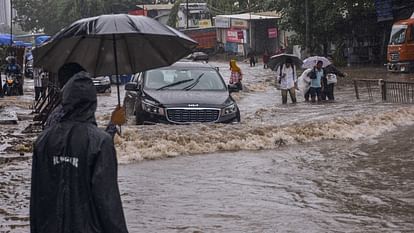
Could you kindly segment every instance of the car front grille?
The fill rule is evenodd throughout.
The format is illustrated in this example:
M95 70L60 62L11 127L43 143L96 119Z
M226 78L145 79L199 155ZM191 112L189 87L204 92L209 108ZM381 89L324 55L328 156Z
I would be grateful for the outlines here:
M398 52L396 53L390 53L390 57L391 61L399 61L400 57L399 53Z
M218 120L219 118L220 110L218 109L196 109L187 108L183 109L167 109L167 119L172 122L175 123L197 123L214 122Z

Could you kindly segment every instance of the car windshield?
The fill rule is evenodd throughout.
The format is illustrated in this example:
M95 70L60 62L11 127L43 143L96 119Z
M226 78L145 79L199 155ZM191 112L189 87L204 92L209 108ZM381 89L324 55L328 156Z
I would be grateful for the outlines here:
M222 91L226 90L225 84L220 76L217 71L212 68L178 68L171 67L167 68L152 70L146 72L144 82L144 89L171 90L179 90L196 91L205 90L218 91Z
M392 28L389 44L391 45L395 45L405 43L406 31L408 27L407 25L394 25Z

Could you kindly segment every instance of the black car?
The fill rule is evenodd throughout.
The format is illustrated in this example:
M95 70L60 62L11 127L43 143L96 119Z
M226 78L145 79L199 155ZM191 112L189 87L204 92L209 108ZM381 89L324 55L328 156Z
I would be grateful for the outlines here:
M126 84L125 104L128 113L135 114L136 124L143 124L147 122L162 123L172 123L177 124L213 122L227 123L240 121L240 114L238 106L229 93L238 90L234 87L230 86L226 86L224 81L217 69L206 64L191 62L177 62L171 66L147 71L134 76L132 82Z
M109 76L99 76L101 77L96 77L92 79L93 81L94 86L95 86L98 93L107 93L105 92L111 93L111 84Z
M203 61L208 63L209 59L209 55L203 52L195 52L191 54L186 57L187 60L196 61Z

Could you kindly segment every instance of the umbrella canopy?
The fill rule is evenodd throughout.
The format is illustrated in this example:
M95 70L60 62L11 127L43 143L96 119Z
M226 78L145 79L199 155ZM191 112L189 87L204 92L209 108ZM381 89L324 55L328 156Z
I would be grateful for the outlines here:
M35 60L35 66L42 67L53 72L57 72L60 67L66 63L74 62L78 63L94 76L98 76L118 74L131 74L159 67L171 65L171 64L192 52L192 49L196 47L197 43L183 34L150 18L143 16L135 16L123 14L116 15L103 15L79 20L62 30L41 46L35 49L33 53ZM115 70L118 65L118 72Z
M302 60L298 57L292 54L279 54L271 57L269 62L268 65L272 70L276 70L280 65L286 63L286 60L290 59L294 65L299 66L300 66L303 64Z
M13 36L12 36L9 34L0 34L0 45L10 45L12 40Z
M323 68L328 66L332 64L326 57L318 56L314 56L306 58L303 62L302 68L309 69L307 68L312 68L316 65L318 61L322 61L323 63Z

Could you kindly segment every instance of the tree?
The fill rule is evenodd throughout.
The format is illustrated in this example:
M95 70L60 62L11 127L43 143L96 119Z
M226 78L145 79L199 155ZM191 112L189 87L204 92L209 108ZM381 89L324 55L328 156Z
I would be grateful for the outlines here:
M22 27L26 31L31 31L36 32L43 31L48 34L53 34L59 31L60 29L81 18L96 16L102 14L121 13L125 13L136 7L136 1L132 0L118 0L114 1L108 0L77 0L73 1L67 0L14 0L13 2L15 10L17 10L18 16L16 20ZM140 2L146 4L152 2L151 0L144 0Z

